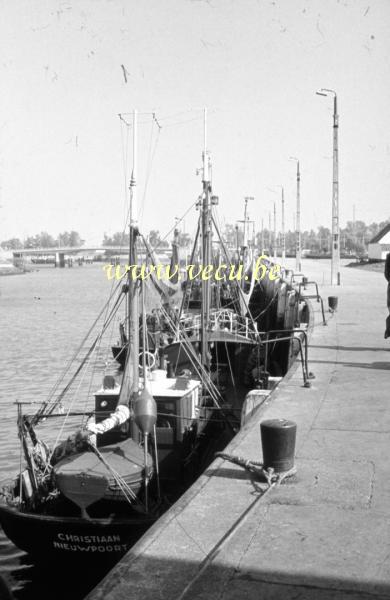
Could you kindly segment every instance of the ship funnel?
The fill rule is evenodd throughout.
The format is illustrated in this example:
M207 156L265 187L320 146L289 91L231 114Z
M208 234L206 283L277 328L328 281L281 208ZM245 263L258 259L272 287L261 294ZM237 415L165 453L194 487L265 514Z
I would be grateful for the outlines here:
M148 434L152 433L157 420L157 405L150 391L145 387L142 391L137 399L134 403L134 418L137 425L139 427L143 434Z

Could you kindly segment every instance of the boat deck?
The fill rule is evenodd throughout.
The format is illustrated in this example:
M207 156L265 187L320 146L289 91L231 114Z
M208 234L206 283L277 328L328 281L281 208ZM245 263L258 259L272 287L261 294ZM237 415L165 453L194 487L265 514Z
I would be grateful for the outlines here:
M390 435L390 344L383 338L386 315L386 283L382 274L362 270L341 268L342 287L321 287L322 296L338 295L338 311L333 315L327 314L328 326L323 326L319 303L312 301L315 319L309 348L309 368L315 375L311 388L303 388L299 364L283 381L231 443L226 451L255 460L261 460L259 422L269 418L285 418L297 422L296 475L264 496L265 484L253 479L240 467L218 459L185 495L155 524L88 597L89 600L188 599L194 600L277 599L361 600L390 598ZM328 278L327 263L307 260L302 266L310 279Z

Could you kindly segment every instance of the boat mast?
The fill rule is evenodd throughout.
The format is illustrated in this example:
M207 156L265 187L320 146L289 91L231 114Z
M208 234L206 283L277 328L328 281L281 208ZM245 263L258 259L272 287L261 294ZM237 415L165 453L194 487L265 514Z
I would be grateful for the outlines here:
M210 265L211 258L211 228L210 197L211 187L209 169L209 159L207 151L207 110L205 107L204 112L204 139L203 162L203 191L201 213L202 256L201 263L204 267ZM210 318L210 302L211 298L210 287L210 282L202 280L201 286L202 292L201 327L201 360L204 367L209 368L208 334L208 330Z
M132 393L137 392L139 388L139 370L138 366L139 360L139 313L137 287L137 280L131 277L130 270L128 274L129 292L129 353L132 357L132 384L131 389ZM137 144L137 111L133 110L133 165L130 185L130 265L137 265L136 244L138 233L137 208Z
M132 273L133 269L129 269L127 274L128 296L127 312L128 348L121 388L118 404L123 404L128 405L130 400L132 400L135 393L139 392L139 372L138 368L139 360L139 320L138 291L137 280L132 277ZM138 233L136 191L137 161L137 111L133 111L133 164L129 190L130 188L130 212L129 234L130 239L129 244L129 265L137 265L136 245Z
M144 442L144 483L145 505L146 512L148 512L148 488L150 475L148 461L148 437L154 430L157 419L157 408L155 400L148 388L146 359L147 333L146 328L145 295L144 282L142 282L142 326L143 342L142 346L143 360L143 388L140 393L139 377L139 298L137 280L133 277L129 277L129 294L131 303L129 315L130 319L129 328L130 332L128 357L130 355L130 363L125 368L129 375L130 381L129 394L132 404L135 424L143 434ZM139 234L137 218L136 186L137 168L137 110L133 111L133 166L130 187L130 265L137 265L137 255L136 248L137 238Z

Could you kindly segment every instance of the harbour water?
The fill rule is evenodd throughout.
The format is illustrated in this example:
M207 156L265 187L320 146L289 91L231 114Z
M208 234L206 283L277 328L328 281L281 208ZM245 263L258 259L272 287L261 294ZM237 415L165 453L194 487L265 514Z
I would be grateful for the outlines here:
M112 283L107 280L101 263L79 267L56 269L49 265L31 273L0 278L0 327L1 335L0 358L0 398L1 410L0 433L0 482L14 477L20 466L20 445L17 435L15 402L40 402L47 397L109 296ZM0 528L0 572L17 599L82 599L94 582L102 577L102 570L97 574L67 569L65 565L59 565L58 571L47 565L34 565L32 559L9 542ZM98 351L92 366L92 377L85 379L74 395L75 408L81 409L77 400L82 398L84 410L84 397L89 397L89 407L93 407L93 391L99 387L104 373L115 373L116 367L110 353L110 346L117 341L119 314L111 331ZM48 420L40 429L53 441L54 432L53 420ZM33 413L37 406L31 405L26 412ZM72 430L72 423L67 427Z

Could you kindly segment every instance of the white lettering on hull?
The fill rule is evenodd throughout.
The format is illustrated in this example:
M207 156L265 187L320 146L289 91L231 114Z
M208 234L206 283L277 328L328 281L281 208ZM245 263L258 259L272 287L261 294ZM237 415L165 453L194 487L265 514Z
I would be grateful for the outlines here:
M59 533L57 536L60 541L73 542L94 543L120 542L120 535L96 536L78 536L76 535Z
M104 536L90 535L88 536L59 533L57 535L58 541L54 540L53 543L54 548L74 552L85 552L89 553L100 552L123 552L127 550L128 546L122 543L119 535L108 535Z
M126 551L129 547L125 544L105 545L98 545L100 546L93 545L83 546L78 544L64 543L54 541L53 544L54 548L55 548L72 552L85 552L89 553L100 552L122 552Z

